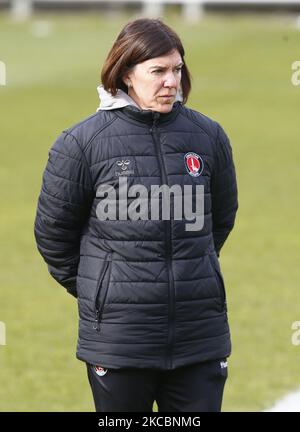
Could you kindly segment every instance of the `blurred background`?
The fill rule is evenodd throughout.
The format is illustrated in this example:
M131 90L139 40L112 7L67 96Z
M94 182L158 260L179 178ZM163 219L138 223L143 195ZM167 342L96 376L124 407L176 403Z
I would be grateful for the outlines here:
M226 285L233 347L223 405L223 411L260 411L270 409L277 400L300 388L300 349L296 333L300 318L299 214L300 160L300 74L297 69L300 58L300 1L167 1L163 2L36 0L0 1L0 262L0 411L95 411L84 364L75 358L77 335L77 305L75 300L49 276L46 265L37 251L33 234L33 226L38 196L49 149L61 131L95 112L99 104L96 88L100 81L101 66L114 40L126 22L141 16L159 16L179 34L186 49L186 60L193 77L191 94L187 106L197 110L220 122L231 139L239 186L239 208L235 228L224 247L220 258Z

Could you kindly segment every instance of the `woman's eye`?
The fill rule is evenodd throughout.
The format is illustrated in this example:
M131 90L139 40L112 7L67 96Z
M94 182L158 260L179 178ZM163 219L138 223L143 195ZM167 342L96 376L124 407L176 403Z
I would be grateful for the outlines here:
M154 70L153 73L155 74L159 74L163 73L163 70L157 69L159 70ZM176 73L180 73L182 68L181 67L176 69L175 68Z

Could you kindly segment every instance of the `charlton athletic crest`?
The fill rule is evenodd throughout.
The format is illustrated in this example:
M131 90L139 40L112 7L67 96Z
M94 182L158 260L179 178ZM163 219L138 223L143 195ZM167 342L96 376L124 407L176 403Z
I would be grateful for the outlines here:
M190 152L185 154L185 164L187 171L191 176L196 177L200 175L202 173L204 165L202 158L197 154L192 152Z

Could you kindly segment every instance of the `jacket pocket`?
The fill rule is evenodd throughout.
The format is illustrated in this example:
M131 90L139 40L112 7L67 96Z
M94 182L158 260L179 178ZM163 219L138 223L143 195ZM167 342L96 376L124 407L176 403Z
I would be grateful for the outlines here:
M95 317L95 324L93 328L98 331L100 330L100 324L105 303L109 286L110 281L111 263L110 256L109 260L105 261L104 266L99 278L98 282L94 301Z
M210 254L209 256L212 267L214 272L214 276L216 280L217 285L219 289L220 294L222 301L222 306L226 311L227 309L226 292L223 277L221 273L221 272L217 256Z

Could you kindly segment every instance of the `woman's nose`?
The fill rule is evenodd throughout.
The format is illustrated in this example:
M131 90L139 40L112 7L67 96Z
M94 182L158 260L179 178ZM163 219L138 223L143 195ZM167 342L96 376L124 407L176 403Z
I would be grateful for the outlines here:
M177 87L177 81L175 76L174 73L170 73L165 77L164 86L167 87Z

